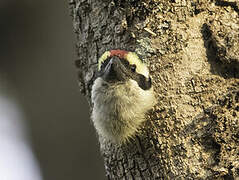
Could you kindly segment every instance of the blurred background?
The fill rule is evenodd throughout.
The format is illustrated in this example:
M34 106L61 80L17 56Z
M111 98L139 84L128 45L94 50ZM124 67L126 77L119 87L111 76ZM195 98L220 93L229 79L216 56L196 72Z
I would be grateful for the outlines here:
M88 104L83 96L79 92L77 80L77 71L74 65L74 61L77 57L75 51L75 44L76 40L73 31L71 18L69 14L67 1L51 0L0 0L0 85L3 91L0 91L0 97L4 96L14 105L9 114L11 114L14 109L22 114L14 116L13 127L8 133L11 137L22 136L22 140L28 149L26 152L31 159L32 166L33 170L26 168L26 171L33 171L44 180L105 180L104 167L102 158L100 154L99 146L94 128L89 118L89 113ZM0 180L13 180L3 178L4 172L0 170ZM17 166L24 166L20 159ZM13 170L13 174L17 174L20 172ZM21 133L15 135L16 130ZM4 154L0 155L0 162ZM0 98L0 103L4 103ZM0 127L2 122L0 117ZM22 133L28 135L18 135ZM0 138L4 135L0 133ZM40 179L36 178L31 180Z

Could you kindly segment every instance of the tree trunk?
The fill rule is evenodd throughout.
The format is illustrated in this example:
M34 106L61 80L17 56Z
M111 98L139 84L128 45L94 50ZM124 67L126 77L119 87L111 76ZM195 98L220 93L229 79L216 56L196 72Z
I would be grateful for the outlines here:
M149 66L158 103L148 115L148 120L133 141L121 146L100 141L100 145L105 164L107 179L239 179L239 37L239 4L237 0L232 1L212 0L144 0L140 1L132 0L70 0L70 6L74 27L77 37L77 52L79 59L75 62L79 69L79 79L81 91L90 102L90 94L96 68L97 59L107 50L114 49L123 49L136 52Z

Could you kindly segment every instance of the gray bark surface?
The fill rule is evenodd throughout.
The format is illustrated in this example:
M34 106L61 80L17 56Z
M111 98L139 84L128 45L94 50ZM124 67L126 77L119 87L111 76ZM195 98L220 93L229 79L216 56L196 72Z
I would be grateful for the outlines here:
M137 136L128 143L121 146L100 141L100 146L105 163L106 175L110 179L239 179L239 37L239 1L205 0L168 0L164 1L150 0L137 1L133 0L121 0L117 1L101 0L69 0L70 8L75 32L77 37L76 50L79 58L76 62L79 72L79 82L81 91L90 102L90 93L97 65L97 60L106 50L115 49L123 49L136 52L149 66L158 103L147 116L148 119Z

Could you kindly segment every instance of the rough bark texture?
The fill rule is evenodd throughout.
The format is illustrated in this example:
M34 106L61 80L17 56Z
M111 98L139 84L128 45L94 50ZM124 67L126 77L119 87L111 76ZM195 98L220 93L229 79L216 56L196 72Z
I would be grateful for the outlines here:
M120 146L101 141L100 145L105 162L106 174L109 179L239 179L239 50L239 4L237 0L232 1L212 0L144 0L140 1L132 0L71 0L70 4L74 27L77 37L77 53L80 59L75 62L79 68L79 79L81 91L90 100L90 93L96 67L97 60L104 51L117 48L135 51L149 64L156 94L158 99L158 103L147 117L148 119L141 131L130 143Z

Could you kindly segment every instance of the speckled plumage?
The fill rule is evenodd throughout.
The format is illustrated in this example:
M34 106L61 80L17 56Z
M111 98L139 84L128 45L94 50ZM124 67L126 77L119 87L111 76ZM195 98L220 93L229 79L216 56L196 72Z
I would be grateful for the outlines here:
M92 119L95 127L98 133L106 139L114 142L119 143L126 141L129 137L133 136L140 127L140 126L145 120L145 113L152 108L155 103L155 99L153 93L153 89L146 91L139 88L137 83L133 80L129 80L126 84L116 84L112 86L105 82L101 78L97 78L93 86L92 95L92 100L94 104L92 115Z

